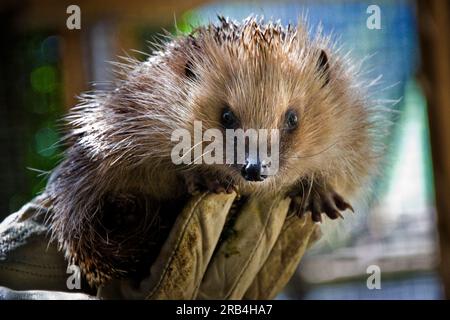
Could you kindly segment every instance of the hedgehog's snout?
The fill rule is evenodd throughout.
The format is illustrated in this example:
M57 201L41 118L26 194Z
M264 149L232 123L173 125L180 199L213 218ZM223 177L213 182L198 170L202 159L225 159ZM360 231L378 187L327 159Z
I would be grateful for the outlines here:
M247 160L241 171L242 176L248 181L263 181L267 176L263 174L262 173L262 163L258 160L253 162L248 160Z

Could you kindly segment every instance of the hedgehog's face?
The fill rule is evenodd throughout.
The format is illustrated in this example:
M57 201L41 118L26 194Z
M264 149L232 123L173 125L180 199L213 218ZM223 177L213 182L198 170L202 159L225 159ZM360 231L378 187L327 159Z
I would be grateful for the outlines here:
M344 119L336 115L337 105L345 94L341 89L345 86L337 84L339 79L333 78L332 67L325 52L318 48L310 48L311 51L302 57L306 61L298 61L291 52L270 52L265 56L244 53L236 58L230 50L219 48L208 48L211 52L189 63L187 76L193 78L189 81L193 110L193 121L201 121L203 133L209 129L219 130L225 139L223 147L222 164L209 165L208 170L212 170L219 176L229 177L241 188L259 189L272 188L293 184L300 178L321 170L327 166L328 157L319 155L329 150L335 143L335 129L344 126ZM227 139L229 130L240 130L244 132L244 139ZM229 151L235 151L233 164L226 158ZM250 153L249 143L257 143L257 152ZM245 134L250 129L258 134L252 138ZM239 159L239 148L245 148L244 156ZM266 141L265 152L261 152L260 145ZM277 145L273 145L274 131L276 132ZM261 136L265 128L267 136ZM279 153L274 156L273 151Z

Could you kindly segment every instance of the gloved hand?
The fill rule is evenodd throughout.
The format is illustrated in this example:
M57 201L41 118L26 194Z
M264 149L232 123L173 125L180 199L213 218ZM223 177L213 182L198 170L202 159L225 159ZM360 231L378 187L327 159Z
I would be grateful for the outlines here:
M150 276L142 281L137 289L131 282L126 280L114 281L100 290L99 296L107 298L172 299L272 299L279 293L293 274L308 245L316 240L319 230L308 214L300 218L296 216L287 216L290 200L278 197L262 200L249 199L226 224L227 217L236 194L215 194L205 193L192 198L177 219L166 242L151 269Z
M70 275L66 271L68 265L62 253L58 251L55 243L49 243L49 232L44 222L47 212L47 203L45 195L36 198L22 207L19 211L8 216L0 225L0 299L29 300L54 299L60 300L67 299L73 300L77 299L91 299L96 297L79 291L63 292L68 290L67 281Z
M242 205L232 217L226 219L236 195L203 193L192 198L179 215L157 259L152 265L149 277L142 280L137 288L132 280L114 280L99 289L97 294L98 298L150 299L270 299L275 297L282 289L294 272L307 246L316 240L319 230L317 225L313 224L308 214L301 218L287 215L290 200L278 197L262 200L250 199ZM0 297L20 299L36 298L41 299L60 297L71 298L89 298L82 295L40 291L38 295L28 290L64 290L68 274L66 274L67 264L54 245L48 245L48 235L42 219L45 203L40 196L36 201L40 205L28 204L18 212L7 218L0 226L0 285L14 289L27 291L12 291L6 288L0 288Z

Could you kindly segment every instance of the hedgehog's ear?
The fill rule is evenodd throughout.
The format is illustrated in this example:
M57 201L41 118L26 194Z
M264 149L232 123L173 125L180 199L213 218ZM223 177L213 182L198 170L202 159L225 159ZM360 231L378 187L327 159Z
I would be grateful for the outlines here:
M321 49L319 53L319 57L317 61L317 68L319 72L323 75L324 81L324 86L328 84L330 81L330 68L328 56L325 50Z
M195 80L197 79L197 74L195 73L193 59L194 61L194 54L198 54L200 50L200 48L198 44L196 39L192 36L187 37L187 44L191 51L186 56L186 58L184 62L184 74L188 79Z
M193 80L197 79L197 76L193 69L193 64L191 58L188 58L185 63L184 68L184 75L189 79Z

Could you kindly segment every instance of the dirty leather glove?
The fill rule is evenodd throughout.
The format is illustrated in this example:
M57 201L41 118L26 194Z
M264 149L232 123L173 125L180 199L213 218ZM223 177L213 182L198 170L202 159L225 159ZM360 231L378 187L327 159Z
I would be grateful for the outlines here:
M37 300L46 299L69 300L91 299L96 297L80 292L63 292L69 291L66 283L69 276L66 272L68 265L63 256L54 243L49 243L48 230L44 223L47 207L45 196L39 196L16 212L7 217L0 225L0 300Z
M115 280L100 289L98 296L106 298L153 299L272 299L281 291L294 272L307 246L317 239L319 232L318 226L313 223L309 215L305 215L301 218L294 216L287 216L290 200L282 197L274 197L266 199L248 199L231 219L228 215L236 194L215 194L205 193L192 198L178 217L157 259L151 268L149 277L141 281L137 288L130 280Z
M231 217L229 213L236 195L203 193L192 198L179 215L157 259L151 268L149 277L142 280L137 288L132 280L114 280L99 289L96 296L100 298L134 299L273 299L282 289L294 272L307 246L316 240L319 231L318 226L313 224L308 214L301 218L287 215L290 200L279 197L263 200L248 199ZM0 299L92 299L92 294L68 292L66 282L69 275L66 271L68 264L61 252L57 251L56 245L48 240L49 234L44 222L48 204L43 194L0 223Z

